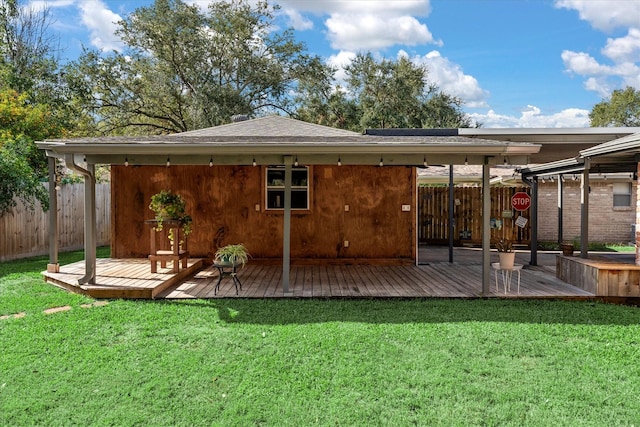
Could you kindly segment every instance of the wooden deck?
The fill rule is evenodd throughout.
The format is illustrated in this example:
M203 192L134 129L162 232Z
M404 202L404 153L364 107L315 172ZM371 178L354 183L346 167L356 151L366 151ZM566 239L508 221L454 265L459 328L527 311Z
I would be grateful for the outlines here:
M284 294L281 282L282 266L249 264L237 273L243 285L238 297L245 298L419 298L425 297L464 298L482 297L482 265L476 264L443 262L417 266L322 265L303 265L291 267L289 292ZM214 288L218 278L217 270L211 266L202 267L202 261L190 259L188 268L175 275L168 269L159 269L158 273L151 273L149 262L144 259L98 259L96 285L73 285L84 273L84 261L61 267L61 273L43 273L47 280L71 290L89 295L96 298L223 298L236 297L235 287L230 277L223 278L218 294L214 296ZM593 294L561 281L544 268L522 269L521 280L521 294L517 293L517 274L513 278L511 291L505 294L501 283L500 290L496 290L494 275L491 271L491 297L510 298L590 298Z
M185 279L192 276L202 269L203 263L201 259L188 259L187 269L181 269L179 273L173 273L171 268L158 268L157 273L151 273L150 262L146 259L110 259L98 258L96 262L97 277L95 285L78 285L77 281L85 274L85 262L81 261L61 267L59 273L42 272L46 281L74 292L84 294L96 298L155 299L159 294L178 284Z

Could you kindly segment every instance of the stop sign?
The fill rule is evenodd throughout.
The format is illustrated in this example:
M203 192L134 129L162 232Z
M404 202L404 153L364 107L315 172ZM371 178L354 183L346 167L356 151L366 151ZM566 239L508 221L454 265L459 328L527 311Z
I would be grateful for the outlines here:
M523 211L528 209L531 205L531 197L527 193L523 192L516 192L511 199L511 204L514 209L518 211Z

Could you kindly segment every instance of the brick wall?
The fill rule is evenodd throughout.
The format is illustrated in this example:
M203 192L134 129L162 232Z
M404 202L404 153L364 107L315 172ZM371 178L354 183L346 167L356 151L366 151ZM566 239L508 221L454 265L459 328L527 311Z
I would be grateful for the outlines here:
M593 242L616 243L627 243L632 241L632 226L636 221L637 190L635 181L633 184L631 194L631 203L629 207L613 207L613 182L630 182L620 179L596 180L592 179L590 183L591 189L589 201L589 240ZM539 184L538 229L538 241L557 241L558 222L557 193L558 184L548 182ZM581 197L580 180L572 180L568 176L564 183L563 218L563 240L572 240L580 235L580 220L581 214L580 201Z

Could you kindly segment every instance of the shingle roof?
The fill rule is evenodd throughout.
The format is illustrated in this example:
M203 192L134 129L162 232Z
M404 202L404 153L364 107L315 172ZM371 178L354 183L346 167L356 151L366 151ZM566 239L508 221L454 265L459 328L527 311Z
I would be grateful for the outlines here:
M237 137L254 136L274 138L301 137L348 137L359 136L360 134L355 132L314 124L276 115L272 115L254 119L241 121L219 126L184 132L179 135L188 137L192 136L203 137Z

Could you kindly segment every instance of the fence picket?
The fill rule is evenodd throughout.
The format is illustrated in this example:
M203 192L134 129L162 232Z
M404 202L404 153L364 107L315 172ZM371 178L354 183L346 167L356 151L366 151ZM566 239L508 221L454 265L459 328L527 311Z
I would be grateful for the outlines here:
M49 222L48 217L48 212L44 212L38 204L33 212L29 211L19 200L18 205L13 209L0 217L0 261L4 261L32 256L47 254L49 246L48 237ZM84 184L63 184L58 192L58 210L59 244L60 250L74 250L83 248L84 242ZM111 237L110 212L111 200L110 184L96 184L96 204L97 244L102 246L110 244ZM48 189L48 184L44 184Z
M419 208L418 221L419 239L420 243L437 244L444 244L448 242L449 230L448 222L449 198L449 189L445 187L418 187ZM456 245L467 243L477 245L482 243L482 187L454 187L454 241ZM520 214L529 219L529 211L519 212L513 210L511 206L511 197L515 191L522 191L529 192L529 188L491 187L491 218L501 222L501 228L496 227L491 229L491 241L504 237L513 240L516 244L530 245L530 232L529 221L523 230L515 225L515 221ZM513 218L503 218L503 211L511 211Z

